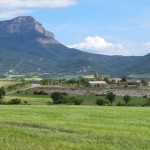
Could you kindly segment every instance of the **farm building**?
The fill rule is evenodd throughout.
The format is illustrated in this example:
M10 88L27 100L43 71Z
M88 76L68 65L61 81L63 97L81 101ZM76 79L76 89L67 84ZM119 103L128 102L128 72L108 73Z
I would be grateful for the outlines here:
M141 81L137 79L133 79L128 81L129 84L136 85L140 86L141 85Z
M108 84L104 81L89 81L90 85L94 87L95 86L103 87L107 87Z
M111 80L115 82L116 83L120 82L122 79L120 78L112 78Z

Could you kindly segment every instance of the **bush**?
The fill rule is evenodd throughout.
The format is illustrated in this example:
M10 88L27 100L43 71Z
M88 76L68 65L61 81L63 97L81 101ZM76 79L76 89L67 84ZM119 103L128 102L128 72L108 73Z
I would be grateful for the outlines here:
M74 102L74 104L77 105L81 105L81 104L83 101L83 99L76 99L75 97Z
M63 94L59 92L55 92L51 94L51 98L53 99L53 103L56 104L64 104L65 102L64 97L63 99Z
M106 94L96 94L96 96L106 96Z
M63 92L62 91L62 95L67 96L68 94L69 93Z
M28 101L24 101L24 104L27 105L28 103Z
M143 98L147 98L147 95L144 95Z
M148 97L147 102L150 106L150 98L149 99Z
M106 104L106 101L103 99L97 99L96 102L97 105L102 105Z
M7 104L13 104L11 105L16 104L21 104L21 99L15 98L16 99L11 99L9 103Z
M34 91L33 94L36 95L47 95L49 94L43 91L39 91L38 93L38 91Z
M126 106L126 104L119 102L118 101L117 106Z

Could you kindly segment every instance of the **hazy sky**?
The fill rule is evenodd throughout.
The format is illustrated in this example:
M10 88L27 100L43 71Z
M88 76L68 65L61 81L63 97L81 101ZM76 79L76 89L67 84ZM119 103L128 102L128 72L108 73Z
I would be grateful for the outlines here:
M33 16L37 20L48 30L54 33L57 40L66 45L70 47L74 47L88 52L95 53L105 54L110 55L144 55L150 52L150 0L11 0L3 1L5 0L0 0L0 20L12 19L17 16L24 15L29 15Z

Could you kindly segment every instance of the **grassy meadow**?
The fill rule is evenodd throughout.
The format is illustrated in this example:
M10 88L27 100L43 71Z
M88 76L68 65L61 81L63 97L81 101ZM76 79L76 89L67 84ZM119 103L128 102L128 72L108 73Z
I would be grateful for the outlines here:
M57 106L31 105L27 106L27 105L12 106L8 105L0 105L0 134L1 132L0 141L0 149L5 150L30 150L57 150L59 149L64 150L68 149L73 150L115 150L130 150L128 149L137 150L143 149L146 150L150 150L150 109L147 107L114 107L106 106L102 107L96 106L67 106L61 105Z
M46 105L49 103L47 102L52 102L52 100L49 95L36 95L30 94L18 93L20 94L15 93L13 94L11 94L7 96L6 95L4 101L7 102L11 100L12 99L17 98L21 99L22 102L26 101L29 103L27 104L34 105Z
M35 95L31 93L26 94L24 93L15 93L11 94L7 96L6 95L4 100L5 102L9 101L14 98L18 98L21 99L22 102L26 101L29 103L27 104L36 105L46 105L50 102L52 102L52 98L51 100L50 95ZM81 96L77 95L69 95L69 97L75 97L77 99L81 99L84 101L80 104L83 105L96 105L96 100L99 99L106 99L106 97L104 96L98 96L92 95L94 96L85 95ZM132 101L128 103L131 105L140 106L145 104L147 102L147 98L139 97L132 97L131 100ZM120 103L124 103L123 98L122 96L116 96L116 98L114 102L113 101L113 105L117 105L120 101Z
M83 103L79 106L73 105L49 105L49 102L53 102L49 95L35 95L31 93L12 93L6 96L3 101L6 102L10 101L12 99L17 98L21 99L22 103L26 100L28 105L0 105L0 150L59 150L130 150L150 150L150 107L146 107L106 106L96 106L96 99L105 99L105 96L85 95L82 96L78 95L68 95L68 97L73 97L73 96L77 99L83 99ZM132 97L131 101L129 104L137 106L140 106L146 103L147 98L137 97ZM116 96L116 100L114 101L113 105L117 105L118 101L119 102L123 103L122 96Z

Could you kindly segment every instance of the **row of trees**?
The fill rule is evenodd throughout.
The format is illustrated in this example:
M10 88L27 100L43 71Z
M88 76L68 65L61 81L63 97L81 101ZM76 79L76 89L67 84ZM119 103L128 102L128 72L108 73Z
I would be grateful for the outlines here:
M90 85L88 79L81 77L77 78L79 79L72 78L74 79L68 79L68 80L64 78L65 79L43 79L41 82L40 80L41 85L71 85L82 86L89 87Z
M111 106L112 104L115 100L116 96L113 92L108 92L106 95L106 99L110 102ZM131 97L129 95L125 95L123 98L124 101L126 105L131 101ZM108 102L104 101L106 100L101 99L97 99L96 103L99 105L103 105Z
M51 98L53 99L53 104L74 104L79 105L81 104L83 100L81 99L77 99L74 97L69 97L67 93L55 92L51 94ZM108 101L101 99L97 99L96 103L99 105L103 105L108 103L108 102L112 105L115 100L116 96L113 92L109 92L106 94L106 98ZM123 98L124 101L126 105L131 101L131 97L129 95L125 95Z

